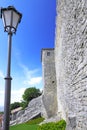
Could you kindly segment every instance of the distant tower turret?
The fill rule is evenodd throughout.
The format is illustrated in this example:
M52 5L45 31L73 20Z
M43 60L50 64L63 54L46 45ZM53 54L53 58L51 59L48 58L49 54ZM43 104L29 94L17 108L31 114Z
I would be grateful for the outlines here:
M42 99L44 104L45 110L46 108L47 118L49 118L56 115L57 113L57 93L56 78L55 63L55 59L54 50L53 48L51 49L42 49L42 63L43 83L44 84L43 95Z

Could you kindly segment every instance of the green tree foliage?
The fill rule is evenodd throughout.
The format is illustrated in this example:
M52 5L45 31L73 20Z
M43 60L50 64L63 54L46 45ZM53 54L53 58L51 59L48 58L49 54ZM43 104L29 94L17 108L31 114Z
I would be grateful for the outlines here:
M0 114L4 114L5 113L0 111Z
M32 99L37 97L41 95L41 94L40 90L35 88L36 87L30 87L32 88L27 88L24 92L24 94L22 96L23 100L19 103L20 102L15 102L11 104L10 105L10 110L17 109L15 108L22 107L24 110L28 105L29 101L33 100Z
M29 103L25 101L21 101L20 105L24 110L27 106L28 104Z
M10 105L10 110L16 109L17 108L21 106L19 102L15 102L11 104Z
M41 94L40 90L35 88L36 87L31 87L33 88L27 88L24 92L23 96L22 97L24 101L28 102L32 100L32 99L37 97L41 95Z

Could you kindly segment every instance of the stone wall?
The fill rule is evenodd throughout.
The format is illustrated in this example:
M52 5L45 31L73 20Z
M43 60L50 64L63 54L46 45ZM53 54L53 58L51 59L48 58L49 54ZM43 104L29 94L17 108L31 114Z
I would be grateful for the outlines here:
M57 82L58 108L58 112L60 112L62 117L66 120L69 126L67 126L67 130L87 130L87 0L57 0L57 9L56 28L56 32L55 51L55 58L56 68Z
M44 106L46 110L46 112L44 116L47 118L49 118L56 115L57 113L57 92L56 79L55 64L55 57L54 50L53 48L51 49L42 49L42 63L43 81L44 85L43 90L43 94L42 98Z
M42 96L40 96L38 97L33 99L29 102L28 107L23 110L21 110L18 112L17 113L16 115L15 113L15 118L14 119L10 121L10 125L13 125L23 123L28 121L39 116L40 117L43 111L44 112L45 112L43 107Z

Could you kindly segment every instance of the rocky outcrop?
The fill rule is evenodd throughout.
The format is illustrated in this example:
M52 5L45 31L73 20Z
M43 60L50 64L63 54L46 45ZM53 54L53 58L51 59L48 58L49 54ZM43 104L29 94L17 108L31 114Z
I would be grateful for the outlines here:
M61 120L61 118L59 114L58 116L54 116L50 118L45 119L44 121L40 123L40 125L43 124L51 122L59 122L57 121Z
M16 119L11 121L10 123L11 125L18 124L25 122L38 116L41 116L42 112L42 109L44 112L42 100L42 96L39 97L34 99L29 103L27 108L24 110L19 111L15 116L16 116Z

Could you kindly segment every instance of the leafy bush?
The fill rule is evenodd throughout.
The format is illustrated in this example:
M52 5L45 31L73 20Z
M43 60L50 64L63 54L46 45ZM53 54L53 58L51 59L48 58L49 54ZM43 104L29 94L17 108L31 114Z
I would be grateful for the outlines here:
M66 124L65 120L61 120L58 122L54 123L54 122L43 124L38 127L38 130L65 130L66 126Z
M35 119L33 119L25 123L30 125L37 124L41 123L41 122L45 119L41 117Z

